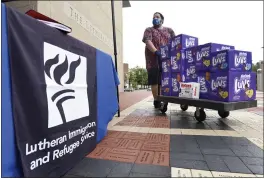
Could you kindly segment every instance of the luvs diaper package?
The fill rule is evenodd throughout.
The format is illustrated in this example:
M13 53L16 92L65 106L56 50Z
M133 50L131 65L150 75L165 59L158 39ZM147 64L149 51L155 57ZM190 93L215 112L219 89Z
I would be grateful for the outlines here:
M198 44L198 38L196 37L191 36L183 34L179 34L181 35L178 35L172 38L171 43L170 41L170 46L171 52L175 51L176 50L181 50L187 48L194 47L192 46L197 46Z
M171 96L175 96L178 97L179 95L180 87L181 77L181 73L179 72L177 73L172 73L171 76Z
M211 53L210 59L210 63L211 67L210 66L210 71L214 72L223 71L251 71L252 65L252 56L251 52L235 50L223 50L225 51L220 51Z
M210 94L209 99L220 101L228 102L235 101L243 101L254 100L256 97L256 73L252 72L234 72L228 71L230 72L225 72L213 73L211 76L211 82L210 80L211 86L211 93L208 94Z
M210 54L217 51L225 50L234 49L234 46L220 44L212 43L208 43L206 44L197 46L195 60L197 71L206 70L207 70L208 67L205 66L209 64L205 61L207 60L208 62L208 57L210 57Z
M211 92L210 88L211 90L210 80L211 82L211 73L209 72L198 72L197 77L197 81L200 85L200 98L203 99L208 99L209 97L209 93Z

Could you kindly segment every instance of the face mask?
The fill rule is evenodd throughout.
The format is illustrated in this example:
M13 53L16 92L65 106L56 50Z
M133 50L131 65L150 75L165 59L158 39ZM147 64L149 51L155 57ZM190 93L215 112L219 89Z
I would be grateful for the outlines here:
M160 25L161 23L160 19L154 18L152 22L154 26L155 25Z

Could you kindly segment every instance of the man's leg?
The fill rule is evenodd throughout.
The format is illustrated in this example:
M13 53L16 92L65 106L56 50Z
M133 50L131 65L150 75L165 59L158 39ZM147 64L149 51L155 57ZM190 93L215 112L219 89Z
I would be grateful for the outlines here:
M152 94L155 101L157 99L158 93L158 85L151 85Z
M157 102L158 90L158 82L159 84L158 75L159 71L158 68L151 68L153 69L149 69L148 72L148 84L151 85L152 93L154 100L154 104L155 108L159 108L161 103L158 100Z

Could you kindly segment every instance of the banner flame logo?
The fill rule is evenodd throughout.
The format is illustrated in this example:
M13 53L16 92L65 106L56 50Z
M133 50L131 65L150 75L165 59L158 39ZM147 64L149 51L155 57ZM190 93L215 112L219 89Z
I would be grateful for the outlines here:
M56 66L53 72L53 79L51 76L51 71L50 71L52 66L57 64L59 61L59 54L52 59L47 60L45 64L45 72L50 79L54 80L57 84L62 85L61 83L61 79L64 74L66 74L66 73L68 69L68 59L66 55L64 62L59 65ZM80 64L81 61L79 56L78 61L74 61L70 63L69 70L69 79L64 83L66 84L70 84L74 81L75 77L75 72L77 68Z
M75 77L75 73L77 68L80 64L81 61L80 56L77 61L74 61L70 63L70 67L68 60L67 55L65 55L66 57L63 63L60 64L56 66L53 72L53 74L51 77L51 67L59 63L59 54L58 54L52 59L50 59L46 61L44 66L44 70L46 74L50 79L54 81L59 85L63 86L61 82L62 77L67 73L68 69L69 69L69 77L65 84L70 84L74 81ZM68 95L63 97L56 102L56 105L60 113L63 123L66 123L66 119L62 104L64 102L67 100L71 99L75 99L76 98L72 95ZM62 95L66 93L74 93L75 91L71 89L67 89L59 91L52 96L52 98L51 98L53 102Z

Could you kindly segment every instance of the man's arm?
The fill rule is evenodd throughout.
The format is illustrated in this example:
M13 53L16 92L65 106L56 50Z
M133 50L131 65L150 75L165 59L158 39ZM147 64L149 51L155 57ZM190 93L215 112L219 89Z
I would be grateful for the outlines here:
M157 50L153 44L152 41L148 40L145 42L147 47L151 52L155 53Z
M152 33L150 29L151 28L147 28L144 33L143 38L143 40L142 40L146 45L146 46L151 52L155 53L157 50L153 44L152 41Z

